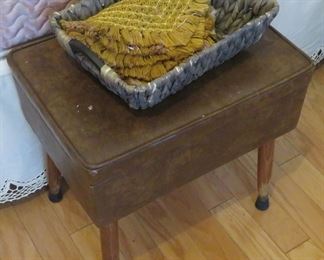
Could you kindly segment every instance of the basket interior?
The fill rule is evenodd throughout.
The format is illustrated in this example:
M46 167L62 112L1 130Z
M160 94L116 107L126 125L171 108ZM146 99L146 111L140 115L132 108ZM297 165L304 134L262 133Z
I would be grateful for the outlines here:
M212 4L215 9L215 18L216 16L215 28L218 40L222 39L225 35L229 35L243 26L254 19L263 15L274 8L277 4L276 0L212 0Z
M212 11L215 18L215 23L216 39L214 35L214 40L218 42L235 32L242 28L251 21L252 21L266 14L268 15L278 7L276 0L210 0L214 10ZM121 0L80 0L80 1L59 13L59 15L52 17L55 19L54 26L59 29L61 27L59 20L61 19L73 21L84 20L95 15L103 9ZM69 42L70 38L65 36L64 30L62 31L63 37L66 37L67 42ZM100 59L99 57L100 63L105 63Z
M215 9L214 13L215 17L215 28L219 38L222 39L226 35L230 34L242 27L247 23L252 20L263 15L278 5L277 0L210 0L212 5ZM81 0L79 3L75 4L73 11L69 10L67 12L63 12L61 18L68 20L84 20L96 14L104 8L120 0Z

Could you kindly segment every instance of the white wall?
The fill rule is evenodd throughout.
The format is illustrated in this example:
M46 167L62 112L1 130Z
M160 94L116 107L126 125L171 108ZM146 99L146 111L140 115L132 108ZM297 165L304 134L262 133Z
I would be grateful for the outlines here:
M277 0L280 5L280 11L278 16L273 23L273 26L277 29L300 48L304 50L310 57L321 48L324 49L324 0Z

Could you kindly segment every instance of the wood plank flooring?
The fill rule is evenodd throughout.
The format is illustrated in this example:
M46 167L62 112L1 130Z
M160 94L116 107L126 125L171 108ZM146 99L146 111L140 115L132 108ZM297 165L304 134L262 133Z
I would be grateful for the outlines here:
M202 177L170 194L159 199L125 218L120 221L120 256L122 260L136 259L147 260L173 259L204 260L238 260L242 259L261 260L266 259L317 260L324 259L324 66L320 66L314 74L297 129L277 140L273 177L271 181L271 208L266 212L257 211L254 207L256 195L256 151L251 152ZM30 199L0 208L0 260L73 259L95 260L100 258L99 231L85 213L71 192L67 190L63 203L51 204L47 199L46 193L42 192Z

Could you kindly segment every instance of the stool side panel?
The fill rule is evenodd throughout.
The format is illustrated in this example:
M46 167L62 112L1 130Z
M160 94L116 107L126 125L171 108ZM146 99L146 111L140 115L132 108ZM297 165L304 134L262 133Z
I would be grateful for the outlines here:
M191 129L161 143L152 146L145 151L135 154L131 157L114 163L108 167L101 170L96 181L98 184L92 187L95 201L98 219L94 222L98 225L104 225L125 216L155 199L192 180L258 147L264 142L278 137L295 128L299 119L307 88L312 72L308 71L285 84L237 105Z
M32 104L24 91L17 81L17 88L21 104L25 118L31 126L33 130L38 137L44 148L57 167L85 210L92 219L96 219L95 212L96 214L95 206L93 200L92 190L90 190L92 179L88 171L80 166L80 164L74 160L67 154L46 125L45 121L41 117L38 112Z

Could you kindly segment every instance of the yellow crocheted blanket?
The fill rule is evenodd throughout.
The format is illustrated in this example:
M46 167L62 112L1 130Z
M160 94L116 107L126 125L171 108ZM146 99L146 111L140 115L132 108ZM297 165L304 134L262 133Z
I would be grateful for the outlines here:
M125 80L132 84L138 84L151 81L165 74L191 55L214 43L214 21L211 13L210 0L123 0L111 5L84 21L61 21L61 25L70 37L78 40L85 44L111 67Z

